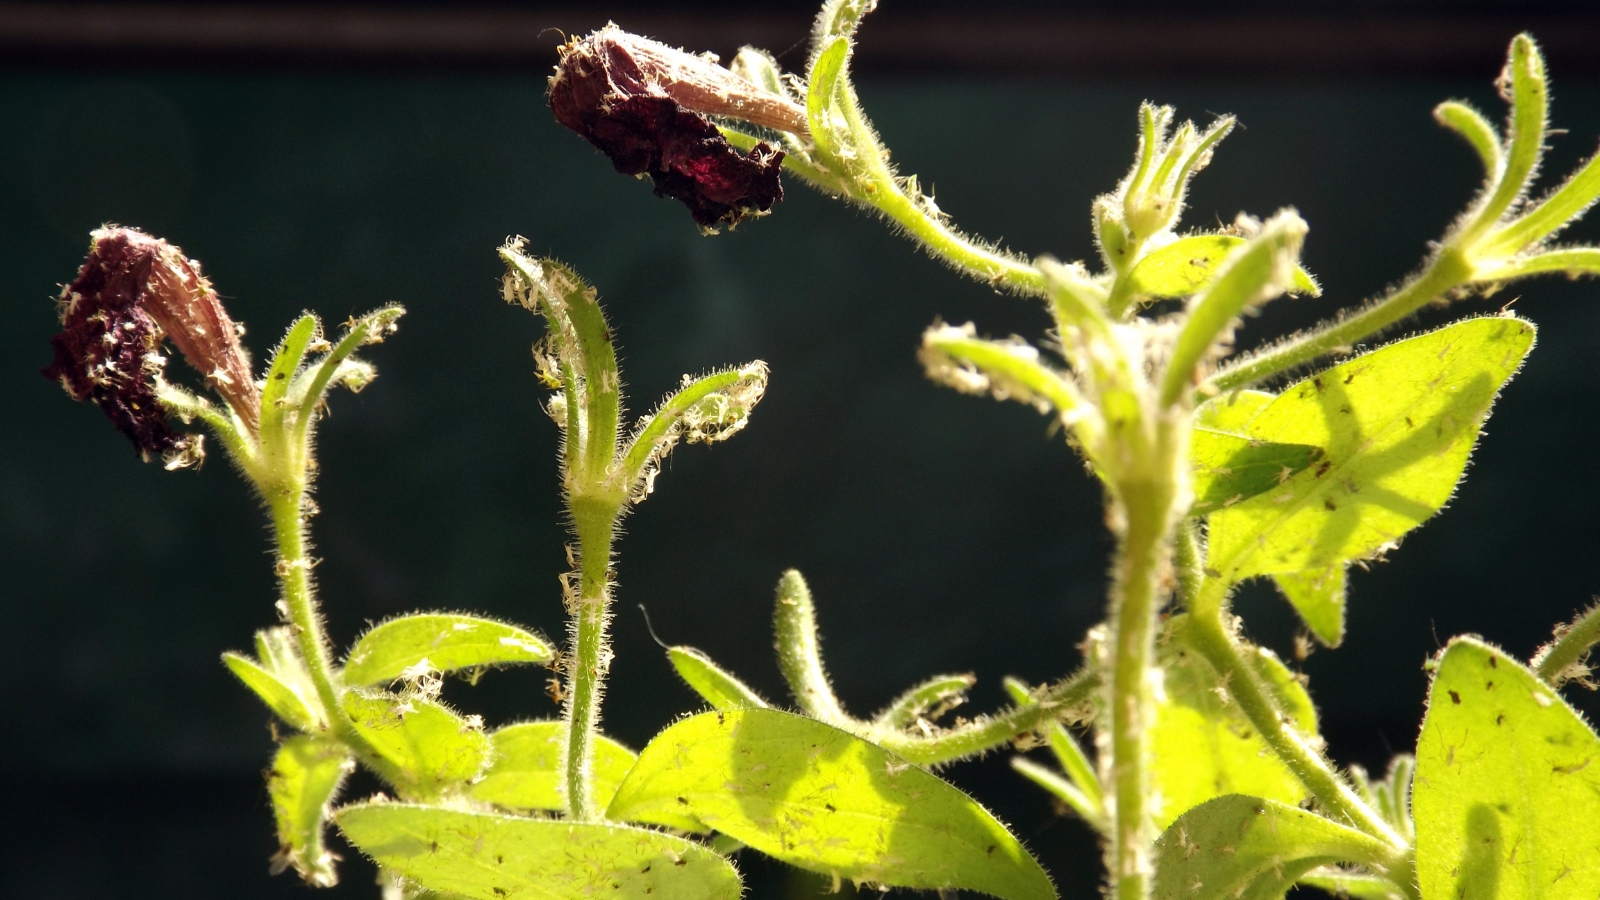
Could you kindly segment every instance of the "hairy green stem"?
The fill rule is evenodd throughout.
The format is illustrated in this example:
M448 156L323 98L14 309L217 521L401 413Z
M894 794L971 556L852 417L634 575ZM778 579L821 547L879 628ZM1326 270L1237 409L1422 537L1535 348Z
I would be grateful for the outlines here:
M565 711L564 786L569 816L578 821L602 821L604 812L597 807L593 781L593 749L604 683L610 656L606 636L610 615L609 569L618 503L573 497L571 506L579 547L577 596L568 596L572 640L570 656L565 662L568 678L568 696Z
M1600 640L1600 603L1578 616L1572 623L1563 627L1553 641L1543 649L1535 659L1536 672L1541 679L1557 686L1563 681L1562 675L1572 666L1580 662L1585 654Z
M1068 712L1084 705L1103 683L1096 673L1085 669L1057 683L1040 694L1035 701L947 732L932 736L920 736L884 729L868 729L864 736L883 748L914 764L935 765L984 753L1062 717Z
M1460 250L1448 246L1439 252L1420 275L1386 297L1369 305L1360 312L1319 327L1252 354L1224 368L1207 380L1203 392L1222 392L1247 387L1281 373L1312 362L1325 355L1347 348L1400 322L1472 278L1472 266Z

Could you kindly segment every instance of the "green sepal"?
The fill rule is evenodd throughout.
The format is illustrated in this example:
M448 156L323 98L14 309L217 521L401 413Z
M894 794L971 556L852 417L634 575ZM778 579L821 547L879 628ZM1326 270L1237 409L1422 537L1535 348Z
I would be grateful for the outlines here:
M272 356L261 392L261 408L260 425L264 431L281 428L287 404L285 399L295 375L299 371L309 345L320 338L320 323L315 315L307 313L295 321Z
M424 698L373 691L348 691L342 698L344 710L358 734L368 743L374 753L395 767L397 775L414 794L431 797L476 779L489 760L490 742L477 717L463 718L438 702Z
M1044 870L999 821L961 791L872 744L816 720L775 710L746 709L704 713L678 722L653 739L618 790L607 816L623 819L671 809L686 812L763 853L805 869L891 887L971 890L1011 900L1053 900L1056 892Z
M1345 607L1347 588L1347 566L1340 562L1324 570L1293 573L1280 573L1272 576L1279 590L1297 611L1309 630L1323 645L1333 648L1341 645L1345 629Z
M1306 572L1379 555L1440 509L1453 492L1496 394L1521 364L1534 339L1534 326L1513 316L1473 318L1381 348L1291 386L1251 420L1244 434L1255 439L1322 446L1326 456L1276 489L1213 513L1209 519L1207 569L1232 584L1255 575Z
M350 652L344 667L344 681L351 686L381 685L426 672L446 672L502 665L547 663L555 656L552 646L540 636L503 622L461 614L428 613L408 615L379 624L360 638Z
M1192 434L1191 453L1194 501L1191 512L1201 516L1261 494L1280 485L1321 458L1323 450L1311 445L1254 440L1238 435L1197 427Z
M752 689L714 663L709 657L695 648L675 645L667 650L669 660L682 679L714 709L765 708L770 705Z
M317 732L327 728L327 719L310 676L287 627L259 630L256 635L257 660L253 660L239 653L229 652L222 654L223 663L277 715L290 726L304 732Z
M1243 237L1221 234L1201 234L1179 239L1144 255L1118 286L1118 297L1111 302L1120 304L1125 297L1172 298L1187 296L1204 289L1215 275L1217 266L1235 249L1247 242ZM1287 294L1320 296L1321 291L1315 279L1304 268L1296 265Z
M1386 861L1389 849L1375 838L1293 806L1250 796L1231 795L1214 799L1189 811L1166 829L1155 845L1156 876L1152 895L1155 900L1280 900L1299 877L1318 867L1343 862L1377 866Z
M500 815L401 803L364 803L339 809L334 818L348 840L383 867L395 871L429 889L484 900L590 900L600 896L617 900L739 900L741 880L729 860L700 844L667 833L611 823L590 823Z
M1589 900L1600 895L1600 841L1593 826L1600 821L1600 737L1557 693L1511 656L1472 638L1457 638L1448 645L1437 665L1417 753L1411 802L1416 831L1416 866L1423 897L1462 900Z
M468 794L475 799L511 810L566 810L566 804L562 795L562 773L559 767L563 745L564 725L560 721L515 723L490 734L493 761L482 777L468 789ZM609 803L619 785L636 760L636 755L623 745L604 735L596 735L591 773L594 781L596 802L602 807ZM673 814L634 820L694 832L710 830L690 816Z
M354 762L348 749L335 741L298 735L281 743L267 774L267 784L276 819L279 848L271 867L272 875L291 867L312 887L330 887L337 884L336 856L325 848L324 833L330 802L348 774L354 770Z
M1188 616L1176 615L1170 618L1157 655L1164 674L1164 696L1157 702L1155 723L1151 731L1152 787L1161 800L1158 808L1154 803L1152 816L1158 828L1165 828L1189 810L1221 795L1247 794L1293 805L1305 799L1304 787L1270 749L1243 711L1230 699L1214 669L1187 643ZM1276 658L1264 653L1248 658L1299 729L1310 736L1317 732L1315 711L1303 688Z

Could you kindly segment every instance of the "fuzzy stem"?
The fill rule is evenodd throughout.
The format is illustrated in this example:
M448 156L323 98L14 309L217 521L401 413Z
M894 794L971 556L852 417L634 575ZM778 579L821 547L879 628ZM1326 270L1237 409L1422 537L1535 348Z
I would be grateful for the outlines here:
M569 816L578 821L602 821L604 812L597 807L592 774L593 749L605 676L610 664L606 636L610 617L609 570L616 518L620 503L574 497L571 506L579 547L578 594L571 609L571 656L566 662L568 673L568 697L564 715L567 737L564 756L564 786Z
M942 734L926 737L885 729L871 728L864 730L863 736L907 761L920 765L935 765L983 753L1053 721L1058 721L1071 711L1083 705L1102 684L1098 675L1087 668L1055 684L1039 695L1035 701Z
M1353 788L1338 776L1322 753L1313 747L1273 702L1254 668L1248 664L1223 621L1227 584L1214 578L1204 583L1190 608L1192 644L1217 672L1226 690L1280 759L1322 807L1364 832L1391 845L1399 855L1408 849L1408 844L1375 810L1361 800Z
M1594 644L1600 641L1600 603L1585 612L1559 632L1557 637L1539 653L1535 661L1537 674L1544 681L1560 687L1562 673L1574 664L1579 662Z
M1330 323L1253 354L1223 369L1207 381L1204 392L1224 392L1249 386L1283 372L1309 363L1329 353L1349 347L1396 324L1470 279L1473 273L1472 265L1461 250L1447 247L1439 252L1420 275L1389 295L1353 315Z

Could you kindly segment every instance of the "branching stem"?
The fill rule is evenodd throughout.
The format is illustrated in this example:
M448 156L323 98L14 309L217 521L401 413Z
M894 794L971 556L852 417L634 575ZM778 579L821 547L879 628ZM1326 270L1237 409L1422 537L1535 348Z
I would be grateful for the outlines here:
M1536 671L1539 677L1549 683L1559 686L1563 675L1570 667L1581 661L1583 657L1600 639L1600 604L1596 604L1576 618L1571 624L1564 627L1553 641L1536 656Z

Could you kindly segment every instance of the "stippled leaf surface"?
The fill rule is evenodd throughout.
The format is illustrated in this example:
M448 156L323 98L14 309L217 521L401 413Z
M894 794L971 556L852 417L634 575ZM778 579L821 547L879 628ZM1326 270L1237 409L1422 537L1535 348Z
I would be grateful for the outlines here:
M1514 659L1474 639L1453 640L1438 665L1418 747L1412 802L1417 838L1417 871L1425 900L1592 900L1600 891L1600 738L1561 697Z
M549 721L516 724L497 730L490 735L493 762L468 792L473 798L514 810L564 810L565 805L561 792L560 763L564 730L562 723ZM608 804L616 789L635 762L636 756L632 751L608 737L597 735L594 746L593 773L597 804ZM689 816L674 814L639 820L687 831L705 831L705 827Z
M553 648L539 636L511 625L493 620L458 614L418 614L401 617L381 624L366 633L350 652L344 671L345 682L354 686L382 685L396 680L425 663L431 670L443 672L489 666L548 662L553 656Z
M959 888L1013 900L1052 900L1056 893L1042 868L1001 823L968 796L924 770L916 768L872 744L815 720L767 708L709 712L682 720L657 736L642 752L638 763L619 789L607 815L626 819L664 810L680 810L770 856L810 870L883 885L920 889Z
M324 828L330 800L354 765L348 750L336 742L305 736L297 736L283 741L266 776L277 825L279 849L273 860L273 874L292 866L310 886L327 887L337 883L335 856L328 852L324 843Z
M1309 629L1325 646L1338 647L1344 635L1346 590L1347 578L1345 564L1340 563L1319 571L1276 574L1273 578L1279 589L1299 613Z
M1132 295L1156 298L1179 297L1198 292L1210 282L1219 264L1233 251L1248 242L1243 238L1231 235L1205 234L1182 238L1151 252L1138 262L1128 276L1127 292ZM1290 293L1319 294L1315 280L1302 268L1296 266Z
M1296 473L1302 471L1321 457L1322 450L1315 446L1255 440L1239 435L1197 427L1193 433L1191 449L1194 502L1191 512L1200 515L1235 504L1282 485Z
M1382 348L1291 386L1249 421L1245 434L1256 439L1321 446L1326 456L1278 488L1210 515L1207 567L1232 583L1256 575L1312 571L1379 554L1436 512L1452 494L1496 393L1517 369L1534 341L1534 326L1512 316L1471 319Z
M355 729L371 746L375 752L396 768L409 787L424 794L434 794L451 785L465 783L477 777L489 759L490 741L476 717L463 718L439 703L428 699L378 692L350 691L344 695L343 706Z
M738 874L726 859L697 843L662 832L615 824L586 823L469 812L398 803L370 803L347 807L336 813L336 821L347 838L375 861L433 890L486 900L591 900L597 896L619 900L738 900L742 889Z
M1246 794L1294 804L1305 798L1304 790L1288 769L1272 753L1239 707L1228 700L1213 669L1185 643L1186 616L1174 616L1170 621L1159 653L1164 673L1164 698L1159 702L1152 737L1153 781L1161 803L1153 816L1158 828L1165 828L1188 810L1217 797L1230 794ZM1314 734L1317 727L1314 709L1303 688L1274 656L1255 659L1258 674L1270 682L1278 695L1288 699L1284 706L1302 730Z
M1319 866L1341 862L1368 863L1380 860L1386 849L1372 837L1293 806L1243 795L1228 795L1196 807L1174 822L1157 841L1155 852L1157 868L1153 896L1156 900L1280 900L1299 876Z

